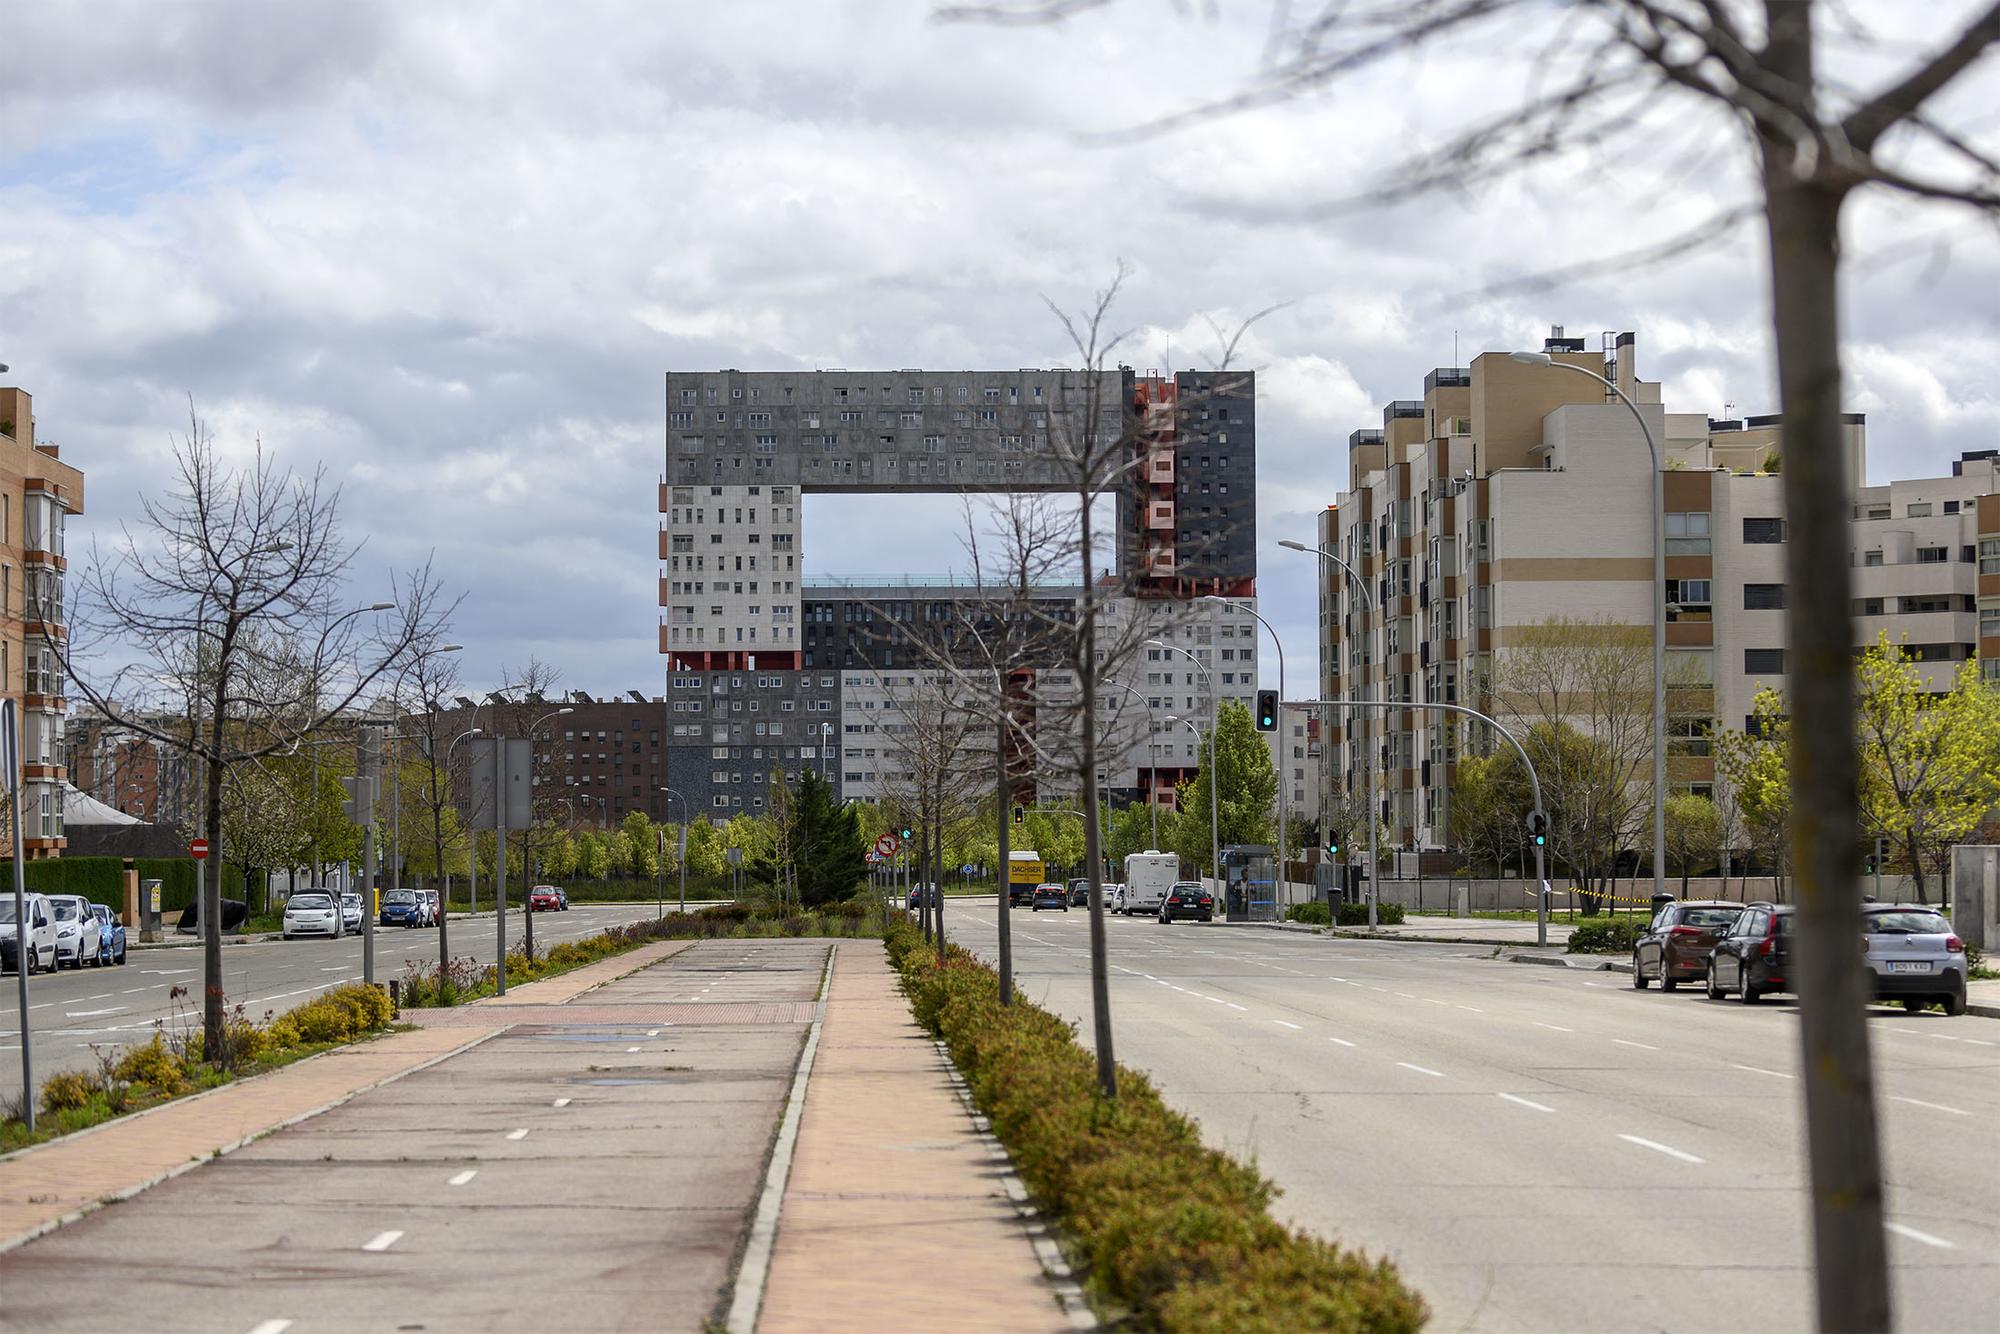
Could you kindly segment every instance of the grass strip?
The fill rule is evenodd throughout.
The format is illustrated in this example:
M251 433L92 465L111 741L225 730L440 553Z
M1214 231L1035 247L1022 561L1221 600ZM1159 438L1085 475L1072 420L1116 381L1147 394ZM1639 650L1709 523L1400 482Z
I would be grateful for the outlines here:
M1269 1212L1278 1189L1254 1169L1202 1144L1195 1123L1168 1107L1145 1075L1120 1067L1117 1099L1105 1100L1097 1092L1093 1059L1064 1020L1024 1000L1001 1006L996 973L962 949L949 945L944 965L914 926L892 924L885 942L918 1022L942 1040L1039 1205L1064 1228L1100 1316L1121 1329L1179 1331L1411 1331L1421 1328L1428 1310L1390 1264L1281 1225Z

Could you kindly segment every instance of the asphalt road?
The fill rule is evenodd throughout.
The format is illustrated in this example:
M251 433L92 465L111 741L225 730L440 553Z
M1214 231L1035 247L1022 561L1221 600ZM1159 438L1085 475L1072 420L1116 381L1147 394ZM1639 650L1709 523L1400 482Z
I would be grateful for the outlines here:
M811 1013L830 947L822 940L698 941L665 962L592 991L586 1005L519 1007L507 1031L0 1256L0 1330L304 1334L340 1330L521 1331L700 1331L714 1328L763 1179L774 1130L785 1105L808 1024L798 1014L759 1020L741 1012L762 1007ZM116 1281L85 1296L64 1276L109 1269Z
M1173 1105L1196 1118L1208 1143L1251 1159L1283 1188L1278 1213L1313 1232L1393 1258L1432 1306L1434 1330L1804 1329L1813 1325L1797 1013L1789 1000L1707 1002L1698 989L1634 991L1625 975L1508 964L1472 946L1340 941L1276 931L1110 918L1111 1005L1119 1060L1148 1073ZM1871 1009L1899 1327L1914 1330L1990 1329L2000 1300L2000 1165L1990 1148L2000 1109L2000 1020ZM1012 933L1022 994L1078 1022L1081 1041L1090 1042L1087 914L1015 911ZM990 959L997 945L993 901L954 903L946 918L953 937Z
M93 1047L109 1048L147 1039L156 1023L199 1025L201 995L201 951L197 940L183 947L130 949L127 965L35 974L30 980L30 1014L36 1082L56 1072L95 1066ZM256 940L224 945L223 958L226 995L231 1005L241 1002L251 1017L289 1008L318 993L362 976L362 939L359 935L338 939ZM594 934L613 925L654 916L654 905L577 905L566 913L539 913L534 924L537 946ZM402 976L406 960L436 961L438 946L436 928L376 928L376 976L380 982ZM18 1091L21 1028L15 976L0 977L0 1090ZM490 912L475 917L451 919L452 955L492 962L496 953L495 920ZM523 925L520 911L508 914L509 948L519 947ZM170 995L177 984L188 990L179 1000Z

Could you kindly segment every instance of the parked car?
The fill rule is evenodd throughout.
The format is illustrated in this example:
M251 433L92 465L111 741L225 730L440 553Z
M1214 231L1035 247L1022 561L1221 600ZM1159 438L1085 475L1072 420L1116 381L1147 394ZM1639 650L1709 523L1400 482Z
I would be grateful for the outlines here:
M1160 906L1158 920L1160 924L1168 924L1177 919L1186 918L1207 922L1213 921L1214 899L1201 883L1184 881L1173 884Z
M1921 905L1864 905L1864 956L1872 977L1874 999L1899 1001L1911 1013L1936 1002L1950 1015L1962 1015L1966 1009L1967 957L1963 941L1953 933L1950 924L1936 909Z
M66 961L68 966L80 969L87 963L95 967L99 958L101 932L87 900L77 895L48 895L48 902L56 930L56 965L59 969Z
M37 971L55 969L57 961L56 927L47 897L38 893L27 893L23 901L28 927L25 957L27 971L31 974ZM0 966L10 970L20 967L23 956L15 914L16 905L12 893L0 895Z
M562 890L555 886L543 884L534 886L531 891L529 899L529 911L560 911L566 907L565 896Z
M428 925L429 906L420 892L412 889L391 889L383 897L379 920L381 926L399 925L408 928Z
M1791 906L1757 902L1746 905L1712 951L1704 973L1707 998L1721 1000L1733 991L1744 1004L1753 1003L1766 992L1789 992L1789 954L1794 910Z
M92 903L89 908L99 924L100 966L127 963L128 945L127 929L107 905Z
M1032 902L1032 909L1038 912L1045 907L1061 909L1066 912L1069 907L1068 895L1063 885L1051 882L1046 882L1035 887Z
M418 890L425 903L427 912L427 925L436 926L442 919L444 908L440 892L434 889Z
M1034 903L1035 885L1026 883L1015 883L1009 885L1009 908L1019 906L1030 906Z
M1718 901L1685 901L1663 904L1635 945L1633 959L1633 987L1644 990L1652 980L1659 980L1662 991L1674 991L1679 983L1703 980L1709 955L1743 909L1742 905Z
M359 932L362 927L363 905L361 894L355 891L345 891L339 897L342 931L347 932Z
M304 935L320 935L337 938L343 934L343 915L330 892L306 891L293 894L287 902L283 916L282 934L285 941Z
M1069 905L1079 907L1087 907L1089 903L1089 881L1086 877L1071 880L1068 885Z

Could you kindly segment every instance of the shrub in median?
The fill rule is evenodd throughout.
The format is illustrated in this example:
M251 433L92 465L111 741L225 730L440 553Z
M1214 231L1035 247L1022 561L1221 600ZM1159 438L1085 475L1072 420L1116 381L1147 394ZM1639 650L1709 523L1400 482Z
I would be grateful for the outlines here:
M1368 906L1365 902L1357 903L1343 903L1339 905L1336 920L1339 926L1367 926L1369 922ZM1376 923L1383 925L1403 924L1405 920L1405 910L1401 904L1377 902L1376 907Z
M1311 925L1326 926L1331 924L1331 910L1325 901L1316 900L1292 905L1287 911L1287 920Z
M1070 1024L1017 997L1012 1006L999 1005L997 975L964 951L949 945L943 965L917 928L897 922L886 941L918 1022L942 1039L1034 1196L1063 1225L1087 1270L1087 1284L1102 1306L1121 1309L1130 1328L1236 1331L1311 1329L1395 1331L1420 1328L1426 1308L1389 1265L1290 1230L1270 1216L1275 1187L1249 1167L1202 1144L1195 1123L1168 1107L1144 1075L1120 1067L1117 1099L1098 1097L1093 1056L1075 1041Z
M1606 917L1584 920L1573 927L1566 946L1566 953L1599 953L1622 954L1631 952L1635 948L1641 927L1637 921L1621 918Z

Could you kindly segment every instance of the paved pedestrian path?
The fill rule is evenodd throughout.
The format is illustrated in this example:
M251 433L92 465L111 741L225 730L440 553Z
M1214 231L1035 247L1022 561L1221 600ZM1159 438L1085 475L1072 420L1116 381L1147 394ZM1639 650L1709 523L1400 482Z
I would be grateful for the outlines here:
M783 1204L759 1328L760 1334L823 1331L1057 1330L1071 1327L1002 1180L1005 1165L977 1132L934 1045L915 1025L879 944L856 942L839 949Z

